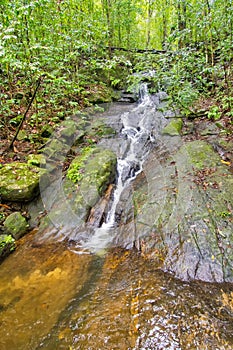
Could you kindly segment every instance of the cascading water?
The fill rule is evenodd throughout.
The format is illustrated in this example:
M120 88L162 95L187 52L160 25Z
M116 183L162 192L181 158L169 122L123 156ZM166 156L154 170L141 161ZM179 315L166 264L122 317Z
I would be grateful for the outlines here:
M127 140L127 144L124 154L117 160L117 180L115 190L113 196L113 200L105 221L100 228L95 229L95 233L88 241L83 244L84 247L93 252L95 252L105 248L111 243L116 233L115 226L116 226L116 222L115 218L117 206L120 200L122 193L143 169L143 163L147 156L155 140L154 136L152 134L151 122L148 122L148 119L151 119L151 113L148 114L147 109L153 108L153 102L148 92L147 85L143 84L140 88L139 93L140 100L138 106L131 111L123 114L121 118L122 125L121 136Z
M75 187L65 179L61 165L51 174L51 169L54 169L54 164L62 164L65 162L67 153L72 147L74 140L80 136L78 127L72 137L61 137L62 129L57 132L52 139L51 143L64 145L58 153L52 154L46 166L47 174L42 180L40 184L41 196L44 208L48 214L41 226L42 230L38 232L38 241L44 241L49 239L59 241L66 239L71 246L75 245L75 251L84 252L97 251L115 245L121 225L117 225L125 206L121 208L124 196L130 188L132 182L143 169L143 164L149 153L157 142L159 132L164 125L165 118L159 108L164 106L164 101L167 96L163 91L151 96L148 92L146 84L142 84L139 90L139 103L130 105L114 104L100 116L110 126L117 131L117 135L113 138L103 138L99 144L101 148L111 149L117 156L117 178L114 193L108 192L107 197L103 198L93 207L93 203L88 202L88 198L84 205L79 207L76 202L77 192ZM86 216L91 206L92 210L88 219ZM106 220L100 227L95 227L102 223L105 215ZM126 237L128 242L132 237ZM61 138L61 142L57 141ZM106 215L106 208L108 212Z

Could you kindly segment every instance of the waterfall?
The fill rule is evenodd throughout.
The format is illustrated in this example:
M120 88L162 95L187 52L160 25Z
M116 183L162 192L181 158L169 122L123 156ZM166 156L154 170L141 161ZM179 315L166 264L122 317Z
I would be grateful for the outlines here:
M84 243L84 247L91 251L95 252L107 247L113 239L116 232L115 228L116 224L115 217L117 206L120 200L122 193L143 169L143 163L147 156L155 140L152 134L151 121L151 108L153 104L147 89L147 85L143 84L140 88L139 93L139 104L130 112L124 113L121 117L121 121L123 126L121 132L121 136L126 139L128 145L122 157L117 160L117 181L113 196L113 200L105 221L100 228L95 229L95 233L88 241ZM150 113L146 112L149 107Z

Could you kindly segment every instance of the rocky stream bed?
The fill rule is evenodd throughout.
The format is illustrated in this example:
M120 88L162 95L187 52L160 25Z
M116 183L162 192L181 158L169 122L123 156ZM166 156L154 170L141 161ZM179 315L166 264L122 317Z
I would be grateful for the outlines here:
M0 191L3 202L2 208L7 208L10 202L24 203L20 210L8 216L2 227L0 250L3 258L16 247L15 251L2 263L4 284L0 288L0 293L5 294L8 287L13 295L8 299L4 297L0 309L3 313L3 325L9 327L8 318L13 305L20 312L24 298L20 293L41 283L50 284L49 279L66 283L70 292L61 291L61 312L55 311L55 305L51 306L54 320L47 326L44 318L40 321L42 326L36 337L26 334L22 338L19 331L16 342L10 340L2 341L3 350L12 343L11 349L34 349L79 349L94 349L95 338L99 349L163 349L166 345L170 349L230 349L233 344L232 333L233 299L233 222L232 217L233 203L232 140L225 137L224 130L210 121L203 119L193 122L182 120L179 115L166 107L166 93L158 93L139 103L117 103L105 106L105 111L91 116L78 116L65 121L53 135L39 155L29 156L27 163L14 163L3 165L0 170ZM114 209L114 225L106 230L101 230L114 200L114 192L118 185L119 169L117 165L125 155L131 156L132 140L138 163L132 158L122 174L123 188ZM175 301L168 316L165 304L173 294ZM105 315L113 324L114 336L109 330L107 323L99 320ZM217 295L213 314L209 307L212 293ZM16 268L10 279L6 279L7 266ZM103 322L103 337L97 334L97 322ZM204 297L205 302L193 291L197 288ZM20 264L20 254L24 254L21 267L17 269L15 264ZM114 321L115 308L120 316L118 322ZM31 318L26 316L28 322L36 322L37 316ZM203 316L202 323L196 323L200 312ZM74 270L79 274L80 284L73 275ZM125 328L120 326L122 319L129 325ZM27 348L23 345L30 338L31 345ZM88 137L89 143L83 147L83 140ZM97 305L97 313L93 310L91 302ZM41 301L42 305L53 305L47 301ZM184 313L189 329L185 329ZM31 261L34 268L29 267L27 258ZM85 316L89 311L93 318ZM103 299L104 311L100 308ZM37 315L44 314L41 308ZM145 328L148 321L150 330ZM172 331L169 336L169 323ZM211 329L211 320L215 320ZM24 234L32 229L31 234ZM65 255L70 265L65 262ZM207 297L209 287L211 292ZM74 281L69 278L70 273ZM153 325L157 323L157 330Z

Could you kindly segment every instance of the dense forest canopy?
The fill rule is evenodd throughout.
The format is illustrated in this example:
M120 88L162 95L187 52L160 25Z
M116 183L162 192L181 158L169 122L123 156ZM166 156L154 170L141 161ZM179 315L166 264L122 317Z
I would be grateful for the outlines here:
M137 0L78 0L58 0L10 1L2 0L0 7L1 11L1 54L3 55L6 48L17 51L19 56L24 53L29 58L38 53L46 51L48 56L55 47L62 48L68 52L73 52L81 48L95 50L97 46L102 47L107 45L112 46L123 46L129 48L139 47L144 48L154 48L158 49L165 48L174 49L187 44L202 45L211 50L215 50L217 42L225 42L232 43L233 28L232 23L232 0L195 0L191 1L181 0L172 1L168 0L145 0L141 1Z
M173 90L178 85L181 90L185 85L184 101L188 95L195 97L201 91L209 91L223 85L228 99L228 104L233 102L230 95L233 33L233 7L232 0L128 0L55 0L1 0L0 7L0 78L3 88L1 92L1 111L4 116L16 116L16 104L23 106L26 102L22 99L31 93L32 87L40 76L44 75L44 88L37 99L36 120L41 117L46 98L46 108L55 109L61 114L66 104L73 112L86 103L91 91L91 84L106 84L115 87L122 87L119 68L130 74L132 70L155 69L160 72L156 78L160 88L165 86L167 90ZM160 56L146 53L137 56L136 49L145 49L164 50ZM127 51L112 51L112 47L122 48Z

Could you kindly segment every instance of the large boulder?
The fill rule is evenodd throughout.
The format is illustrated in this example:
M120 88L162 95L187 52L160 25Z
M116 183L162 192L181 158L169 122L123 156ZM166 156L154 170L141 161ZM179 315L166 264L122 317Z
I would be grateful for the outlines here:
M117 160L116 156L112 151L98 147L87 147L82 153L73 160L67 172L67 176L63 179L59 178L51 183L42 194L42 199L48 215L41 221L40 228L40 232L47 233L51 236L56 231L59 235L62 234L72 237L72 231L76 236L76 231L86 220L92 207L94 206L104 193L108 185L114 181L116 172L116 166Z
M229 165L225 164L211 146L206 141L193 141L184 144L167 159L158 159L159 149L153 154L145 165L144 180L141 180L138 186L131 195L131 203L129 193L125 205L125 211L122 217L123 226L118 237L118 243L127 244L128 236L128 247L134 238L134 243L143 254L160 262L161 268L172 273L183 280L196 279L212 282L233 282L233 224L232 217L233 199L232 195L233 179ZM131 204L133 199L133 209Z
M14 162L4 165L0 170L0 195L3 200L10 201L15 201L26 202L31 200L38 195L39 191L39 181L41 176L47 171L38 167L27 164L27 163Z

